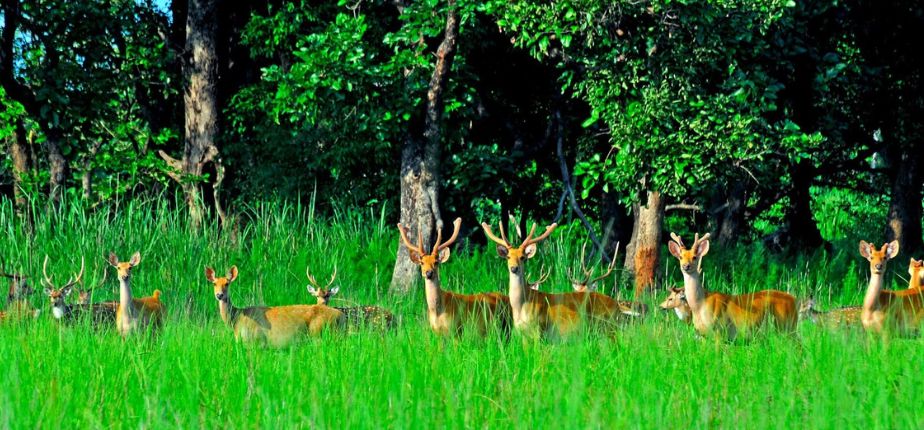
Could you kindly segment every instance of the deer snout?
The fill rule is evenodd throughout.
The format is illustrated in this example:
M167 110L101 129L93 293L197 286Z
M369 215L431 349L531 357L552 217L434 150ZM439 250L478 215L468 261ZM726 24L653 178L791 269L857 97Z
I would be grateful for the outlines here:
M226 300L227 296L225 293L216 293L215 295L216 299L223 302Z
M520 267L518 266L512 266L514 267L510 267L510 272L515 275L520 273Z
M692 266L691 264L684 264L683 266L682 264L682 269L684 272L688 272L691 270Z
M430 270L425 271L424 275L428 280L432 280L434 275L434 270L430 269Z
M874 265L876 272L881 272L883 269L883 265L882 263L878 263Z

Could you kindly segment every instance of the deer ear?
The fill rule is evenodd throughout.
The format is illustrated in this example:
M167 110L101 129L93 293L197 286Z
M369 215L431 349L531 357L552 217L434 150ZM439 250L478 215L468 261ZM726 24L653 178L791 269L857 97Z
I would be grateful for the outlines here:
M210 267L206 267L205 270L205 275L206 279L210 282L214 282L215 280L215 270Z
M339 290L339 286L337 286L330 290L330 294L333 295L334 295L338 294Z
M44 292L45 294L50 296L53 291L53 289L49 287L45 287L44 290Z
M113 252L110 252L108 259L109 264L114 267L118 265L118 259L117 255Z
M886 254L890 260L894 258L898 255L899 251L899 243L897 240L893 240L893 241L886 245Z
M316 296L317 296L318 292L318 290L313 287L314 286L308 285L307 288L308 292L313 295Z
M703 240L697 244L696 249L696 255L699 257L705 256L708 252L709 251L710 243L708 239Z
M870 255L871 255L870 251L871 245L864 240L859 241L859 251L860 255L867 259L871 259Z
M65 296L66 297L70 296L73 290L73 286L66 286L62 291L62 292Z
M450 249L448 248L444 248L446 249L440 250L438 255L438 259L440 263L444 263L447 262L450 257Z
M416 264L421 264L421 255L415 251L409 250L409 257L412 262Z
M238 269L235 265L230 268L227 274L228 281L231 282L235 281L238 276Z
M132 256L129 261L130 266L134 267L140 263L141 255L140 257L140 252L136 251Z
M595 282L589 285L588 284L586 291L591 292L593 292L597 291L597 283Z
M674 257L678 258L681 258L681 249L679 245L675 242L672 240L668 242L669 253L670 252Z
M496 251L499 257L506 259L508 257L508 253L509 251L507 247L503 245L498 244L497 246L496 244Z
M524 249L524 256L528 259L529 259L536 255L537 248L537 244L534 243L529 245Z

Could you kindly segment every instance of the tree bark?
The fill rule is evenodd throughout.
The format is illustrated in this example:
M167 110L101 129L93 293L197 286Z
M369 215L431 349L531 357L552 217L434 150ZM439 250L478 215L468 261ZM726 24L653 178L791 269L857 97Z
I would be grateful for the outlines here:
M739 181L732 184L730 188L722 187L715 197L713 208L710 210L714 220L714 240L716 244L725 247L735 245L744 233L745 225L745 211L747 203L747 188L746 183Z
M645 193L646 201L637 203L633 207L634 223L631 241L627 247L625 264L625 268L634 275L635 285L635 296L639 297L648 289L654 285L659 261L659 250L662 232L662 225L665 204L663 196L658 191L649 191Z
M33 167L31 155L28 146L29 142L22 121L17 121L15 133L11 138L9 150L13 169L12 174L13 178L14 200L17 212L21 218L26 216L28 212L28 204L27 197L24 191L26 177L32 172Z
M181 184L189 210L191 226L196 229L201 226L205 212L202 185L198 178L202 177L204 165L213 161L218 152L215 140L218 134L217 76L218 64L216 39L217 35L217 0L189 0L188 7L186 31L186 51L189 56L188 61L184 63L184 75L186 86L184 94L185 112L185 141L183 157L180 163L182 178ZM168 160L168 164L175 164Z
M811 197L810 190L815 174L814 166L808 161L801 161L790 166L791 188L789 192L790 202L789 210L785 216L788 237L785 245L794 249L813 249L822 246L824 242L813 215L811 208Z
M922 176L919 169L918 157L914 155L912 151L903 151L898 160L894 160L896 166L891 189L891 199L889 209L885 236L887 241L898 240L903 253L911 255L922 249Z
M601 217L603 225L603 242L605 251L608 255L612 255L618 243L624 250L630 242L632 237L633 223L630 213L620 200L620 196L616 193L611 191L604 193L601 211Z
M444 95L456 50L456 42L459 24L454 0L449 0L444 35L436 54L436 64L429 85L422 137L418 137L416 130L411 129L402 150L400 179L401 195L400 221L411 230L412 234L420 233L426 245L430 243L435 228L442 225L439 207L439 185L441 120L444 108ZM391 291L397 293L407 293L413 285L418 275L418 268L410 261L407 249L399 243L396 262L391 283Z
M61 134L56 129L46 130L43 146L47 154L49 166L49 201L54 206L59 204L67 185L67 180L70 175L70 168L68 160L63 154L60 144L62 138Z

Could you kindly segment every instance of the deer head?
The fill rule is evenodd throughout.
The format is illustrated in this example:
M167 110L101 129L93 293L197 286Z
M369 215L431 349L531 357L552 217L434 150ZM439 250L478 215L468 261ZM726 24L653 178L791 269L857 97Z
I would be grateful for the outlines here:
M799 306L798 314L800 320L809 320L815 323L817 318L816 315L818 312L815 310L816 303L813 296L809 296L809 298L801 302Z
M658 305L662 309L667 310L679 308L687 304L684 289L682 288L671 287L669 290L669 294L667 298L662 302Z
M335 266L329 282L322 288L315 278L310 272L310 268L306 267L306 273L309 283L307 287L308 292L317 298L317 304L322 305L328 305L331 298L339 292L339 286L330 289L336 278L337 270L336 266Z
M688 250L684 245L680 237L673 232L670 233L672 240L668 242L669 250L671 254L679 260L681 271L686 274L692 275L701 273L701 259L709 252L709 239L710 235L708 232L700 238L698 232L695 236L693 245Z
M110 252L108 260L109 264L117 269L118 279L121 281L130 281L132 268L140 263L140 251L133 254L128 262L120 262L117 256L114 252Z
M457 240L461 225L461 218L457 218L453 223L454 229L452 235L446 242L442 242L442 228L437 228L437 238L435 243L429 253L425 252L421 234L418 230L418 242L417 246L412 245L408 237L408 229L400 223L397 226L399 230L400 237L404 245L408 250L411 261L421 267L421 273L424 278L428 280L433 280L438 273L439 265L448 261L450 255L450 251L449 247Z
M205 275L207 280L213 284L214 292L216 300L226 304L230 304L229 285L237 279L238 275L238 269L236 266L232 266L227 272L225 277L216 277L216 271L210 267L205 267Z
M526 260L533 257L536 252L538 243L546 239L557 227L556 223L549 225L543 234L535 238L534 236L537 225L533 223L529 233L523 241L516 247L508 241L504 229L504 224L502 221L499 225L501 237L499 238L494 234L490 226L486 223L482 223L481 225L487 237L491 240L496 243L496 251L499 256L507 260L508 268L511 274L521 276L524 272L524 267Z
M42 283L44 287L44 293L49 297L52 308L64 308L66 298L73 292L73 286L80 282L84 273L84 257L81 258L81 265L79 273L74 276L65 284L59 288L56 288L54 282L47 273L47 266L49 258L46 254L43 265L43 279Z
M594 277L594 268L587 269L585 265L585 253L586 243L582 246L580 260L583 277L576 277L569 268L568 275L574 291L579 292L591 292L597 290L597 283L608 277L613 272L616 262L616 255L618 254L619 244L617 243L614 254L606 271L602 275Z
M924 260L916 260L912 257L909 264L908 273L914 283L915 281L920 285L924 286Z
M869 261L871 273L877 275L884 273L888 261L896 257L899 251L899 242L895 240L889 243L885 244L878 250L871 244L861 240L859 244L859 251L861 255Z
M540 269L540 276L538 280L534 281L530 278L528 278L527 282L530 289L538 291L542 283L546 282L550 275L551 269L547 271L544 265Z

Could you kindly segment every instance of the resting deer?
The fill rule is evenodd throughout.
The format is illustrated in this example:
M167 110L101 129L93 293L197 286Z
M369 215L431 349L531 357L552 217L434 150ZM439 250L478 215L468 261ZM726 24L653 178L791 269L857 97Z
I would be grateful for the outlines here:
M871 275L863 303L861 315L861 320L865 330L873 332L881 332L887 329L894 329L900 332L916 331L924 317L924 291L920 288L914 288L892 291L883 289L883 280L888 261L894 258L899 253L899 242L895 241L885 244L878 250L871 244L860 240L859 247L860 254L869 261Z
M434 332L441 335L451 334L456 335L461 334L464 329L470 327L484 337L493 326L505 333L509 328L509 299L500 293L459 294L442 289L439 274L439 267L448 261L450 254L450 247L457 239L461 225L461 218L456 218L453 233L446 242L442 242L442 228L437 228L437 240L428 254L424 249L423 241L419 231L417 246L413 245L408 238L408 229L401 224L397 225L402 243L408 250L410 260L420 267L425 286L424 290L427 304L427 313L429 325Z
M36 292L27 282L28 276L17 273L11 273L4 270L0 275L9 279L10 281L8 292L8 298L7 309L0 313L0 321L14 320L19 321L31 320L39 316L40 310L34 309L29 300L30 296Z
M386 309L376 306L353 306L349 307L333 307L344 314L346 324L352 331L364 327L381 330L385 330L394 329L396 325L394 315ZM309 283L307 287L310 294L317 298L317 304L322 305L329 306L330 299L339 292L339 286L331 288L336 276L337 272L336 266L329 282L323 288L310 273L310 268L306 268L306 273Z
M829 328L852 326L860 326L861 318L862 307L857 306L851 307L843 307L826 311L820 311L815 308L816 304L815 299L811 296L800 304L799 313L799 317L800 321L810 321L821 326Z
M540 270L540 277L534 281L530 278L528 278L528 285L529 289L539 291L542 284L546 282L551 274L551 270L546 271L544 265Z
M527 285L525 270L525 261L535 255L538 243L546 239L558 226L554 223L546 228L545 232L539 236L535 236L536 224L532 225L530 232L520 244L515 246L508 241L502 223L500 223L500 238L495 235L488 223L482 223L482 227L487 237L497 244L496 249L498 255L506 260L509 274L509 297L515 330L530 336L554 335L565 336L577 330L584 319L601 322L611 322L624 317L618 303L610 297L594 292L575 292L555 294L545 293L531 289Z
M692 311L686 299L683 288L670 287L669 290L669 296L658 306L663 310L673 310L676 316L682 321L689 324L692 324Z
M916 260L912 257L910 260L908 271L909 275L909 289L920 288L924 285L924 260Z
M118 332L124 337L136 331L150 329L158 329L162 326L165 309L160 300L160 290L155 289L151 297L133 298L131 287L131 277L132 269L140 263L140 252L135 252L128 262L120 262L115 253L110 253L108 261L116 270L120 286L120 299L117 307L115 321Z
M57 320L63 322L74 322L86 314L91 315L94 324L114 323L117 309L117 301L110 304L99 304L79 303L72 305L66 304L66 299L72 294L74 286L81 282L84 272L84 259L81 257L81 267L79 273L73 277L62 287L56 288L53 280L47 273L48 256L46 255L43 266L43 278L44 292L49 297L52 310L52 316ZM101 284L105 282L105 272Z
M215 297L218 302L220 315L222 319L232 330L237 341L264 343L274 347L284 347L296 340L310 336L317 336L325 330L340 327L344 319L342 312L324 305L295 305L270 307L260 306L241 308L234 307L231 302L229 291L229 285L238 278L238 269L233 265L224 277L217 277L213 268L205 268L205 278L213 284Z
M613 271L617 260L616 257L619 248L618 244L606 271L600 276L594 276L594 268L587 269L585 263L585 253L586 243L582 246L580 260L583 277L576 277L568 268L568 274L572 287L575 292L596 292L598 289L598 283L608 277ZM640 317L647 314L647 305L638 302L617 300L619 306L622 313L626 315Z
M687 249L678 235L671 233L672 240L669 244L670 253L678 259L684 279L684 296L692 312L693 326L702 336L714 331L724 334L729 341L734 340L738 333L762 326L767 320L771 320L778 329L794 333L798 320L795 298L790 294L775 290L765 290L753 293L734 295L713 292L708 295L701 284L701 260L709 251L708 233L701 238L697 234L691 247Z

